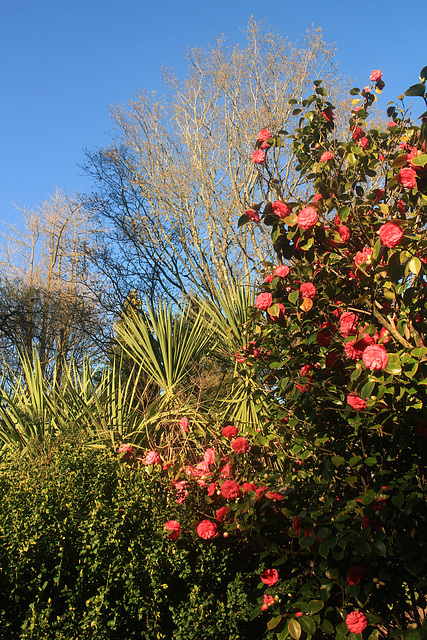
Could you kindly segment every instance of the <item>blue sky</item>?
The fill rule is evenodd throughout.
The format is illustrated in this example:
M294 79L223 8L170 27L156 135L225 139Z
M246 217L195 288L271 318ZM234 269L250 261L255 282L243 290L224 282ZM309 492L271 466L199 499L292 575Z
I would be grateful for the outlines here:
M111 139L108 105L125 103L141 88L163 92L158 72L164 64L172 66L180 79L185 77L187 48L197 46L207 48L223 33L230 43L244 42L244 31L251 16L290 40L300 40L312 24L322 27L324 40L336 46L339 71L364 87L372 69L381 69L387 86L379 101L380 108L418 80L419 70L427 64L427 51L425 45L426 0L414 0L410 3L380 0L310 0L303 2L284 0L54 0L0 0L0 72L2 91L0 107L0 220L16 223L20 220L11 202L30 208L36 207L59 187L70 193L90 190L91 184L78 165L84 163L84 150L107 145Z

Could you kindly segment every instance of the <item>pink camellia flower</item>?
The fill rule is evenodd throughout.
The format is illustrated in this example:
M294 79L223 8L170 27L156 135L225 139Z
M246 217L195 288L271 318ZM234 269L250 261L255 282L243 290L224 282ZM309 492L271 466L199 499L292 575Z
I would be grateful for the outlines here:
M217 493L216 492L218 488L218 483L216 482L211 482L208 487L207 492L207 493L210 498L212 496Z
M381 225L379 232L380 240L383 245L390 248L397 246L400 242L403 236L403 232L402 228L398 224L391 222Z
M147 465L161 464L161 460L159 455L157 452L153 451L149 451L144 458L143 461L144 464Z
M350 231L348 227L346 225L338 224L336 228L334 230L340 237L340 242L338 242L333 239L331 240L331 244L334 246L339 246L346 243L350 238Z
M323 197L321 194L317 193L313 198L312 204L315 205L321 201Z
M354 339L354 340L346 343L344 349L346 354L348 358L355 360L360 360L366 347L375 343L374 338L363 332L358 340Z
M412 189L417 186L416 175L417 177L416 171L410 167L405 168L401 169L397 177L398 182L404 187L408 189Z
M215 450L212 448L207 448L204 454L204 460L208 466L214 463L215 459Z
M265 310L272 306L273 300L272 294L267 292L258 295L255 300L255 307L261 310Z
M283 219L290 215L292 212L292 208L287 204L283 202L277 201L273 201L272 206L273 214L277 215L281 218Z
M351 586L353 586L360 583L361 579L363 578L364 572L364 568L361 566L353 566L348 570L347 575L347 583Z
M183 417L180 421L179 425L184 432L187 433L189 432L188 425L189 427L189 420L185 417Z
M257 137L258 141L262 141L260 142L266 141L272 137L270 130L269 130L265 128L259 132Z
M238 437L233 441L232 446L231 444L233 450L238 453L243 453L249 450L250 449L250 445L246 438L242 437Z
M270 147L269 143L267 141L263 141L260 146L261 149L264 150Z
M266 610L272 605L276 602L275 601L274 597L266 594L264 594L263 597L263 603L261 606L261 611L265 611Z
M358 316L352 312L343 312L340 317L340 325L339 330L340 334L347 338L350 334L355 334L358 322Z
M198 525L196 529L198 536L205 540L214 538L218 536L217 525L206 519L201 521Z
M230 480L225 480L221 487L221 494L224 498L229 499L235 499L241 496L241 491L239 486L236 481Z
M274 279L275 275L273 274L268 274L264 280L263 282L266 284L271 283Z
M247 493L249 491L256 491L258 487L257 486L256 484L252 483L244 482L246 483L242 483L241 488L241 490L245 493Z
M356 266L360 266L364 263L366 264L366 268L372 266L372 257L371 257L373 252L372 248L364 247L363 250L356 253L354 258L354 262Z
M134 454L131 445L127 444L121 444L118 450L118 454L124 454L122 455L123 459L127 459L132 458Z
M384 369L387 367L388 359L388 355L386 350L383 345L379 344L372 344L364 349L362 359L366 367L370 369L375 371Z
M282 278L286 277L289 274L290 270L288 266L286 265L280 265L274 269L274 275Z
M352 139L355 141L359 141L363 136L364 138L364 130L360 127L355 127L352 133Z
M275 569L266 569L260 574L260 578L263 583L269 586L271 586L277 583L279 578L278 571Z
M238 430L235 426L231 425L228 425L222 429L222 435L225 437L230 439L238 435Z
M369 144L369 139L364 136L359 140L357 144L362 148L365 150L369 148L370 142Z
M388 125L389 128L391 128L398 125L397 124L397 123L393 121L390 121Z
M181 527L180 523L174 520L169 521L164 524L165 528L168 533L167 537L173 541L176 541L179 537L181 533Z
M361 633L368 625L367 619L363 613L357 610L347 615L346 620L346 624L350 632L355 633Z
M334 116L333 112L331 108L326 108L328 109L324 109L322 112L323 117L329 122L333 122L334 118Z
M320 162L324 162L335 159L334 158L334 153L333 155L330 151L326 151L321 155L320 160Z
M302 283L300 286L300 291L303 299L304 298L313 299L316 295L316 288L312 283L308 282L309 283Z
M370 81L375 83L382 79L382 71L380 70L373 70L371 73L370 77Z
M218 522L222 523L226 515L229 508L228 506L224 506L222 507L216 511L216 518Z
M356 394L352 392L346 398L348 404L354 409L358 411L366 408L367 404L366 401Z
M252 153L251 158L254 164L263 164L265 161L265 152L262 150L257 150Z
M300 228L304 230L308 230L315 226L318 220L318 216L316 210L312 207L306 207L299 212L297 221Z
M260 220L258 212L251 209L247 209L249 210L245 210L245 214L249 220L253 222L258 223L260 222Z
M220 477L222 478L226 478L230 476L231 472L231 468L229 463L226 463L220 470Z

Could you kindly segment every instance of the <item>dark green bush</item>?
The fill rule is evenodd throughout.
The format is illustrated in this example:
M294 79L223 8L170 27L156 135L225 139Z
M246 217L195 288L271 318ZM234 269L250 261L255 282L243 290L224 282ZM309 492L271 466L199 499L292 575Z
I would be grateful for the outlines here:
M228 640L269 638L263 632L265 621L248 621L256 599L257 578L250 578L251 558L248 548L232 549L228 540L205 541L183 537L174 543L162 534L164 522L176 516L176 503L168 505L168 482L149 475L141 465L137 467L119 461L113 453L87 451L77 444L69 443L58 446L32 460L12 457L2 460L0 470L1 503L0 511L0 635L6 639L126 639L130 638L192 640L211 638ZM187 530L192 527L190 505L181 508L180 520Z

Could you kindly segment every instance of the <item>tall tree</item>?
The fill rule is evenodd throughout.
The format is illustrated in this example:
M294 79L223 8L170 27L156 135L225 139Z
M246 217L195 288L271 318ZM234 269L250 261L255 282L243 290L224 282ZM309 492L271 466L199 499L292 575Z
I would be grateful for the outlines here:
M24 224L22 231L10 226L5 239L0 264L2 269L0 277L0 344L3 356L9 364L19 363L18 353L25 351L30 357L33 349L37 349L43 371L48 375L55 365L57 372L61 370L61 363L72 354L79 360L85 352L94 354L101 346L106 329L105 313L99 305L95 291L102 292L104 285L90 270L83 248L89 244L92 233L87 212L76 197L68 197L58 189L53 196L36 210L23 210Z
M257 168L248 159L248 150L253 144L254 133L266 127L276 131L291 127L295 117L288 99L292 96L300 100L320 72L339 105L342 84L333 62L334 50L323 42L320 29L310 30L300 48L251 20L246 33L246 47L228 47L223 37L208 51L193 49L188 52L188 75L181 83L169 68L162 73L168 92L166 98L142 91L125 107L112 108L116 136L110 146L88 154L86 170L96 178L97 191L89 198L90 206L105 223L103 250L92 254L92 258L114 279L118 290L136 288L153 299L163 292L175 298L198 291L211 296L215 284L228 286L244 278L248 280L256 264L269 255L270 248L261 230L250 225L238 229L236 222L241 214L253 204L254 191L258 178ZM283 170L280 192L271 191L272 199L287 200L299 189L294 172L292 151L289 146L288 160Z

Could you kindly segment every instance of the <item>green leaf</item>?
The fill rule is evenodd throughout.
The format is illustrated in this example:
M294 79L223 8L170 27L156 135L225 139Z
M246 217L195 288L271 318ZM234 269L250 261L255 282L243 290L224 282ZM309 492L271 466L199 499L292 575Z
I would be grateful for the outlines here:
M425 83L419 83L409 87L405 92L405 95L409 97L419 96L423 97L424 96L426 87L425 88Z
M427 354L427 347L419 347L411 350L411 355L418 358L419 357L421 357Z
M324 607L324 603L320 600L314 599L316 600L311 600L309 603L309 609L311 614L314 614L318 612Z
M288 624L286 627L281 631L276 634L276 636L277 640L285 640L289 634Z
M355 87L351 89L349 93L353 96L354 95L358 95L360 93L360 89L357 87Z
M400 359L398 355L396 354L389 354L388 357L388 363L386 368L385 369L386 372L393 375L397 375L401 373L401 368Z
M332 463L337 467L341 465L345 460L345 458L341 456L333 456L331 459Z
M312 635L315 633L316 629L316 624L314 620L311 617L307 616L301 616L299 620L301 626L303 630L307 632L308 634Z
M405 497L403 493L398 493L391 498L392 503L397 507L399 508L403 505Z
M418 257L414 257L409 261L408 266L409 271L415 275L418 275L421 269L421 262Z
M299 291L297 290L293 291L288 295L288 300L293 304L294 304L298 301L299 297Z
M405 154L399 156L393 161L391 166L394 168L399 168L407 164L407 155Z
M350 213L350 207L347 205L345 205L338 210L338 216L342 222L346 222Z
M238 226L239 228L248 223L249 221L248 215L244 214L242 215L241 215L238 221Z
M387 552L387 550L385 544L381 541L377 540L372 544L372 548L379 556L384 557L386 556Z
M421 154L411 159L411 164L417 166L424 167L427 163L427 154Z
M267 628L270 630L274 628L279 624L283 617L280 613L279 615L273 618L271 618L267 624Z
M295 639L293 640L299 640L299 639L301 635L301 627L298 621L294 619L290 619L292 620L289 620L288 627L290 635Z

